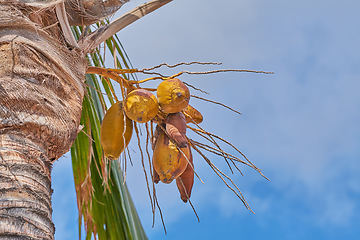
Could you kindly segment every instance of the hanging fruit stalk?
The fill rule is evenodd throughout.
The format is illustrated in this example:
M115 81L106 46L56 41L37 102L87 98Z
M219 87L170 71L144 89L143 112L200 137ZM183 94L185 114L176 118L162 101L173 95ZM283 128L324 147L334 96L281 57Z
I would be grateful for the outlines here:
M122 102L117 102L109 108L103 120L101 127L101 131L100 136L101 144L103 148L105 156L106 157L111 160L115 160L119 157L121 153L129 143L132 135L133 127L133 123L124 113L123 109Z
M146 90L142 89L137 89L130 92L127 96L124 102L124 109L126 114L130 119L140 123L144 123L150 121L156 116L159 111L159 106L156 97L150 92Z
M152 119L153 122L157 124L165 123L166 119L167 119L168 113L166 113L162 110L160 109L158 113L154 118L155 119Z
M190 93L188 88L183 82L178 79L175 78L173 79L166 80L160 83L157 88L157 96L160 107L167 113L174 113L179 112L185 108L189 103L190 97Z
M184 110L183 108L183 112L185 116L186 120L187 123L191 123L195 122L197 124L201 123L203 121L203 117L201 113L196 109L189 104Z
M185 170L188 164L188 159L190 159L190 148L188 145L183 148L178 148L163 131L159 130L161 131L157 140L156 139L156 143L153 154L153 165L155 170L158 174L160 179L163 183L170 183L176 178L180 176Z
M178 189L180 193L180 198L181 196L182 201L186 203L190 197L194 181L194 171L193 158L190 147L189 149L190 155L189 163L184 172L177 178L176 179L176 184Z

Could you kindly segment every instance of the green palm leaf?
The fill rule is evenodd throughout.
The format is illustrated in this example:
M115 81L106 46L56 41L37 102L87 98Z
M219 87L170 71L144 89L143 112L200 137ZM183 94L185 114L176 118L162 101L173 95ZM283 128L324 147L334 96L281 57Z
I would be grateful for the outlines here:
M83 102L82 116L80 124L83 128L79 133L71 149L72 162L79 214L79 239L81 235L82 220L84 220L86 235L86 239L91 239L92 234L100 239L147 239L146 235L143 229L132 200L123 178L121 169L118 161L107 162L103 154L100 142L100 128L106 107L105 101L114 104L113 88L112 84L108 81L99 78L93 75L86 75L86 93ZM112 57L115 52L119 54L121 61L117 59L117 65L120 67L129 68L128 58L124 52L118 38L116 36L106 40L106 46ZM88 56L89 65L104 67L104 60L98 51ZM74 35L79 38L83 29L81 27L73 28ZM105 91L106 95L101 92Z

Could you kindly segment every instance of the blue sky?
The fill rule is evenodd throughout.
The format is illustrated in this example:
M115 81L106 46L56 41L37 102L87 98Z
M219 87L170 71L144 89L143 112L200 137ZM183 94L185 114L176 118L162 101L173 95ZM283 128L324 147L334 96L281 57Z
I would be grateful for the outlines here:
M192 201L200 217L199 224L189 205L180 200L175 184L158 186L159 199L164 213L168 234L164 235L159 217L154 229L152 225L151 211L140 164L135 162L133 167L129 168L127 182L145 229L150 239L258 239L357 239L360 234L360 147L360 97L359 92L360 82L360 17L358 13L360 2L355 0L333 1L318 0L288 1L280 0L268 1L260 0L226 1L204 0L176 0L123 30L118 34L135 68L151 67L164 62L171 64L187 61L206 61L223 62L222 68L231 68L275 71L275 75L263 75L247 73L224 73L209 75L183 75L181 79L211 93L209 97L231 106L242 112L241 117L218 106L192 99L190 103L204 114L203 127L231 141L255 163L271 181L267 181L254 171L241 165L244 176L232 175L256 214L251 214L228 188L224 185L199 156L195 156L195 167L206 184L196 180L193 190ZM53 217L57 228L56 239L77 239L77 210L69 154L55 163L53 171L54 207ZM171 73L183 70L201 71L219 68L214 66L194 66L179 68ZM120 9L121 14L144 2L135 0ZM214 163L225 169L222 158L212 157Z

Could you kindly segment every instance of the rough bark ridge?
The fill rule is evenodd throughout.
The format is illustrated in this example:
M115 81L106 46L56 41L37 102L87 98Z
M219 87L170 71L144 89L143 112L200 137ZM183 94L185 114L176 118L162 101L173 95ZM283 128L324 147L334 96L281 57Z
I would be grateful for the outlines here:
M51 219L52 208L51 205L51 182L50 169L51 163L42 149L37 145L20 135L2 134L0 137L0 201L0 238L13 239L53 239L55 229Z
M62 37L60 29L55 19L41 19L32 15L33 9L0 0L0 157L0 238L15 239L53 239L55 230L51 218L51 163L68 151L76 137L81 114L82 101L84 90L82 83L84 79L86 64L83 55L75 50L68 49ZM36 13L45 16L56 16L51 8Z

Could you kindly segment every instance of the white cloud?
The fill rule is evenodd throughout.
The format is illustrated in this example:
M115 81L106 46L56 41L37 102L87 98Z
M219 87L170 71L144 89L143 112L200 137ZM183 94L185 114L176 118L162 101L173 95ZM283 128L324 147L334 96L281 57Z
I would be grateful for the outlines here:
M309 222L323 228L349 224L359 212L358 196L360 192L358 175L360 131L359 98L359 28L353 25L358 21L358 2L347 0L340 5L335 1L223 1L196 1L185 0L173 2L122 31L119 35L133 63L137 68L148 67L164 62L173 63L196 60L224 62L223 68L247 68L275 71L275 75L235 74L228 73L203 76L184 75L182 79L211 92L210 97L228 104L244 113L239 117L217 106L193 101L204 114L204 127L228 139L241 149L272 181L268 183L253 171L245 170L245 177L235 177L249 203L260 218L263 224L270 224L273 219L292 219ZM222 184L201 159L197 158L196 167L206 184L194 183L193 204L201 211L207 208L218 208L226 219L246 211L241 202ZM135 167L128 167L128 184L145 227L151 229L151 211L142 171L137 158L133 157ZM167 225L175 224L179 218L191 211L190 207L181 203L174 183L170 185L158 185L158 192ZM203 70L209 67L190 67L184 69ZM160 220L153 231L162 231ZM132 5L139 5L140 1L133 1ZM220 158L211 158L219 163Z

